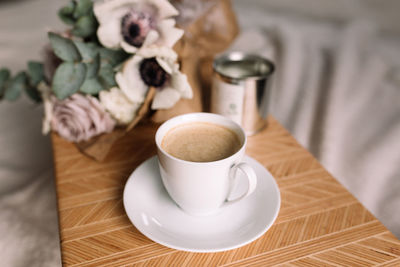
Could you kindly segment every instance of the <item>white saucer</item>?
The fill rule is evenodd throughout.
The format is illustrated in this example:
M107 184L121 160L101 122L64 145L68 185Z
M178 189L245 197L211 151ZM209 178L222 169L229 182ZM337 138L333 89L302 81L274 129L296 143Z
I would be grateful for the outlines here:
M257 161L247 156L243 159L254 168L258 178L257 188L250 196L239 202L222 208L218 214L204 217L191 216L181 210L169 196L162 183L159 171L157 156L154 156L141 164L130 176L125 186L123 198L125 210L130 220L139 231L152 240L168 247L181 250L195 252L215 252L233 249L248 244L263 235L270 227L277 217L280 207L280 195L278 187L272 175ZM236 192L239 194L240 189L245 190L247 185L239 182Z

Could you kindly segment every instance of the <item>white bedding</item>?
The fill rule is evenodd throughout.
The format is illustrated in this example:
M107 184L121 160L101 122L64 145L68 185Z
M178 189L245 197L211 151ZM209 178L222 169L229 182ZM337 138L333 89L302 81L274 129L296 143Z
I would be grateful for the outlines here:
M400 31L396 25L398 19L393 17L392 10L400 5L393 1L385 1L393 6L375 8L375 1L337 1L346 8L339 9L333 4L320 4L313 0L293 1L249 1L235 0L235 6L243 33L231 49L240 49L263 54L275 60L277 68L271 100L271 113L283 123L299 141L317 157L322 164L395 234L400 238L400 90ZM50 144L48 137L42 137L40 131L41 109L23 98L15 103L0 103L0 133L0 266L60 266L60 260L57 219ZM40 59L40 50L46 40L45 29L63 29L56 16L56 10L65 2L48 0L0 1L0 66L8 66L14 71L25 68L27 59Z
M296 8L295 4L291 3L290 12L281 12L286 0L279 7L273 0L269 5L261 1L255 1L251 8L243 1L235 1L237 13L242 27L242 35L232 49L246 50L263 54L274 59L277 65L277 71L272 91L271 102L271 112L296 138L302 145L309 149L328 170L398 237L400 237L400 38L400 28L391 27L389 7L379 9L369 17L364 13L348 11L348 18L341 14L340 20L334 20L335 15L333 11L324 10L318 1L307 0L300 3L309 4L310 11L305 15L306 7L298 5L298 10L304 12L292 13ZM331 19L318 17L320 12L325 12ZM246 40L257 40L250 43ZM383 20L386 13L387 20Z
M378 9L373 14L369 1L348 1L347 16L324 8L318 1L300 1L303 5L292 3L289 8L285 6L289 3L285 0L278 6L272 0L269 5L264 1L253 1L254 5L250 8L242 1L235 1L243 35L231 49L244 49L263 54L274 59L278 66L271 97L271 113L283 123L302 145L309 149L328 170L398 237L400 237L400 36L400 25L396 28L391 25L390 9L395 8L394 4ZM365 11L360 13L358 9L351 11L352 3ZM324 12L330 19L317 16ZM247 40L259 40L251 42L251 48ZM397 11L400 6L397 1Z

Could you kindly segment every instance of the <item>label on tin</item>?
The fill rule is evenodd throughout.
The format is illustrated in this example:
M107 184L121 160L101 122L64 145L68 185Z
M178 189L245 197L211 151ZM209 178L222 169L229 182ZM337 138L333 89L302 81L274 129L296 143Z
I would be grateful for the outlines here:
M211 112L225 116L231 119L241 125L242 120L243 108L244 89L244 85L230 84L221 80L214 76L213 78L211 98Z

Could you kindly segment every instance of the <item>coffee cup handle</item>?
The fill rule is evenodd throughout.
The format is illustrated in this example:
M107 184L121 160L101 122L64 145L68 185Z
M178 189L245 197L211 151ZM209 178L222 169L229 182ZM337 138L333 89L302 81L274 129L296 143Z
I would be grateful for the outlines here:
M225 202L226 204L230 204L235 203L245 198L251 194L252 194L255 189L257 185L257 177L255 172L251 166L248 164L243 162L233 166L230 170L229 174L231 182L228 197ZM237 198L232 200L229 199L229 196L235 188L236 182L236 174L238 170L242 171L245 175L248 181L248 189L244 194Z

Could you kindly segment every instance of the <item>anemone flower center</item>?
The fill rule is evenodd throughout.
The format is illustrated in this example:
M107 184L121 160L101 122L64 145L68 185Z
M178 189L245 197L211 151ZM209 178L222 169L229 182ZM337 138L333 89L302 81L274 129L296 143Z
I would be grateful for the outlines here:
M154 58L148 58L143 60L140 65L140 74L142 79L148 86L161 87L164 85L168 77L168 75L161 66L157 63L156 58L152 57Z
M147 35L150 30L155 28L155 21L152 15L149 13L141 11L132 10L128 13L122 17L121 24L121 33L125 41L129 44L136 47L141 47Z

